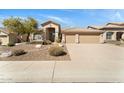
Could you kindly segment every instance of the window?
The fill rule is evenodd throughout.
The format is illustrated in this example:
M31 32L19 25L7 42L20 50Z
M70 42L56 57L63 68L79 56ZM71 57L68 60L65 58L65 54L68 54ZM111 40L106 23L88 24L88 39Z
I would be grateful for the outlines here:
M42 40L42 35L37 34L34 36L34 40Z
M106 35L106 39L112 39L113 32L107 32Z

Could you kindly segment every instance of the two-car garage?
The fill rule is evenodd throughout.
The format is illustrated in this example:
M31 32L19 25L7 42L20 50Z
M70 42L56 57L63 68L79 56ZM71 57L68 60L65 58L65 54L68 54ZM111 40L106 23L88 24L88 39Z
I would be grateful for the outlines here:
M70 29L66 30L63 30L62 33L63 34L65 43L99 43L100 41L100 34L104 33L103 32L98 30L82 29Z

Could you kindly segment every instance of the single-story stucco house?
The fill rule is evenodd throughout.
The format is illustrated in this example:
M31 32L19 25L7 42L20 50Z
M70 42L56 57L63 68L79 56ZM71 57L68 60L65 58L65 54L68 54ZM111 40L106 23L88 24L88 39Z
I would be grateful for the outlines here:
M30 35L30 42L35 41L50 40L51 42L55 42L59 39L61 39L61 42L66 43L104 43L111 40L118 41L120 41L124 36L124 23L119 22L109 23L105 24L107 25L101 26L89 26L86 28L65 28L67 29L61 28L61 25L55 22L51 21L47 21L41 24L42 28L39 29L35 32ZM2 45L6 45L11 42L18 42L16 41L17 37L16 34L12 33L11 33L7 30L2 28L2 30L0 27L0 43L1 41ZM25 37L27 36L24 36L20 37L23 41L25 41Z

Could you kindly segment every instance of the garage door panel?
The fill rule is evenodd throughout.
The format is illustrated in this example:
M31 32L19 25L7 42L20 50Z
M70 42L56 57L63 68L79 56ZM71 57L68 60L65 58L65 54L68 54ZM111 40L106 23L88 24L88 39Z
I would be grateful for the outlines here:
M78 42L83 43L99 43L99 35L80 35L79 38L80 41Z
M66 35L66 43L75 43L75 35Z

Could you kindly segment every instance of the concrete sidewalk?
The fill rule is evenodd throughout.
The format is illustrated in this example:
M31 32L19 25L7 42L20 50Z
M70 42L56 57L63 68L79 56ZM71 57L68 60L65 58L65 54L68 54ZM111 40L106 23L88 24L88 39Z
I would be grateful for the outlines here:
M67 48L70 54L71 60L72 61L29 61L23 62L25 61L11 62L0 62L0 82L124 82L124 56L123 58L124 52L124 47L120 47L112 45L102 44L67 44Z

